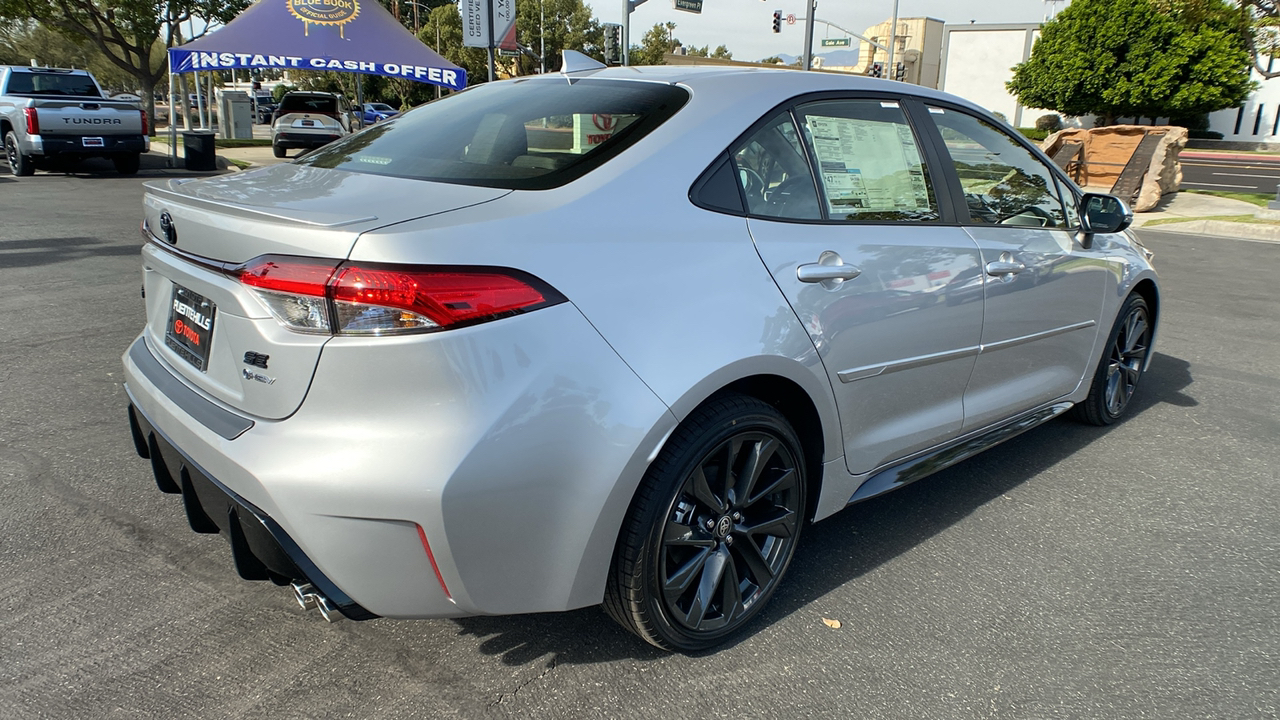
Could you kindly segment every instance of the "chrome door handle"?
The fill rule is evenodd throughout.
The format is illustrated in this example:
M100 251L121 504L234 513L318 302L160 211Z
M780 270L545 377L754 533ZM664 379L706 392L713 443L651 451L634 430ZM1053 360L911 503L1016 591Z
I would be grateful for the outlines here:
M861 270L855 266L849 265L825 265L815 263L797 266L797 277L801 282L814 283L830 280L853 280L861 274Z
M990 275L1000 277L1017 274L1025 270L1025 264L1017 262L1001 260L989 262L985 267L987 274Z

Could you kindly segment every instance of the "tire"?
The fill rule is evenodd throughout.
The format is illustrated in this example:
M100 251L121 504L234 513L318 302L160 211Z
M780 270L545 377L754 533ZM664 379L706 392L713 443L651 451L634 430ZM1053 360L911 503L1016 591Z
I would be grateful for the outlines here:
M719 397L699 408L681 424L646 473L622 527L606 587L604 608L618 623L659 648L689 652L711 648L744 628L762 609L778 586L793 556L803 523L807 491L803 450L793 428L775 408L755 398L736 394Z
M1094 375L1087 398L1072 409L1074 416L1081 422L1098 426L1110 425L1122 417L1128 406L1142 376L1150 348L1153 325L1147 304L1141 296L1132 293L1126 300L1109 335L1105 349Z
M112 158L113 163L118 173L122 175L133 175L138 172L140 165L140 154L134 153L118 155Z
M272 148L274 157L279 158L285 158L287 153L286 149L277 145L273 145Z
M14 131L9 131L4 138L4 145L6 156L13 176L32 176L35 170L34 160L30 156L22 153Z

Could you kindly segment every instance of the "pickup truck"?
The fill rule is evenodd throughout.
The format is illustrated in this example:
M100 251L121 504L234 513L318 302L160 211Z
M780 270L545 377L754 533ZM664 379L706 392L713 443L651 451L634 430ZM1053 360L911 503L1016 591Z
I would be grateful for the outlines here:
M38 165L56 158L75 160L90 157L106 157L112 160L118 173L129 175L138 172L141 153L149 151L148 122L147 113L131 102L109 100L88 71L18 66L0 66L0 135L11 172L17 176L31 175Z

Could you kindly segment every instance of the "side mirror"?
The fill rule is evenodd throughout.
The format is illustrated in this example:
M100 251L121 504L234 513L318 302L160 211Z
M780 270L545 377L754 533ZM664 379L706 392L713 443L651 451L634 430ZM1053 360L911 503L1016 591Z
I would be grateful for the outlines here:
M1117 233L1129 227L1133 219L1133 213L1124 202L1115 196L1103 194L1085 193L1080 200L1080 231L1077 238L1085 248L1091 247L1093 233Z

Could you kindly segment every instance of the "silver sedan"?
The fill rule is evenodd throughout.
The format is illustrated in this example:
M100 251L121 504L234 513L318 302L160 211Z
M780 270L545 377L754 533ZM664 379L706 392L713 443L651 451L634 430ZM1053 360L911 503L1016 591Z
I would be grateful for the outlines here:
M1022 137L979 107L945 93L888 81L786 70L670 67L608 69L571 56L563 73L481 85L358 132L294 162L210 179L158 181L147 186L142 257L148 324L124 356L132 435L162 491L178 494L193 531L225 534L240 577L291 586L298 601L332 619L415 618L556 611L601 604L619 623L658 647L687 651L710 647L749 625L781 583L805 525L937 471L1065 412L1100 426L1121 418L1149 361L1161 302L1149 254L1125 228L1132 217L1120 199L1083 192Z

